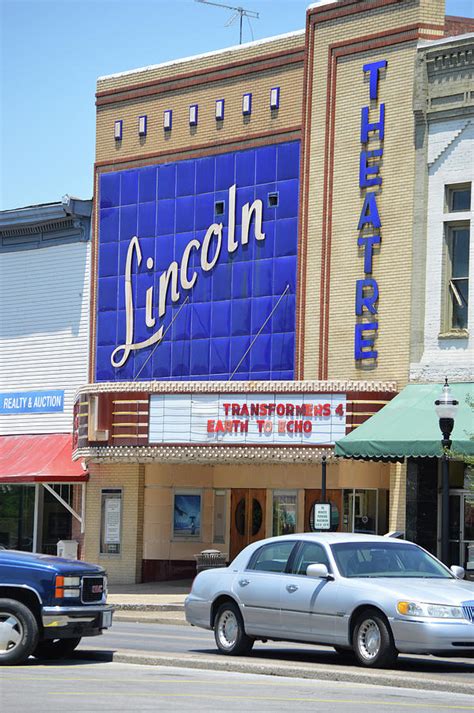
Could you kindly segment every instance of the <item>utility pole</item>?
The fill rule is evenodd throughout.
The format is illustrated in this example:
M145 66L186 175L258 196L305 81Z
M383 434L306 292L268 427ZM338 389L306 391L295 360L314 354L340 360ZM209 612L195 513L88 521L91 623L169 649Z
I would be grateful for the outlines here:
M259 19L259 13L249 10L242 7L231 6L215 2L211 2L210 0L196 0L196 2L207 4L226 9L233 10L234 12L230 19L226 22L225 27L230 26L238 17L239 19L240 32L239 37L239 44L242 44L243 24L243 16Z

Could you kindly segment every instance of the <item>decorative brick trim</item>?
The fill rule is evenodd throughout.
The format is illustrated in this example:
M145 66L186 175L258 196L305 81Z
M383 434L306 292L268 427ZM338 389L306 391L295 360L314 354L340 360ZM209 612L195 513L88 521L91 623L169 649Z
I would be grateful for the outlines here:
M307 209L309 190L309 160L305 157L310 138L311 126L311 106L310 102L311 94L304 91L310 77L310 85L312 90L312 77L314 52L310 52L315 29L309 23L309 16L307 16L305 39L305 59L303 81L302 132L300 158L300 196L298 212L298 256L296 294L295 374L297 379L304 379L305 327L307 243L306 237ZM304 186L305 193L301 190Z
M181 160L188 158L197 158L210 155L211 150L213 155L228 152L234 144L241 147L250 148L267 143L266 139L271 138L277 143L290 140L296 140L301 138L301 126L297 125L278 130L272 130L253 134L249 136L240 136L225 140L213 141L193 147L189 146L172 150L167 150L146 154L136 158L130 156L112 160L108 159L95 162L95 168L110 167L110 170L115 170L117 166L127 167L131 166L136 167L149 165L153 161L161 158L171 160L174 156Z
M320 23L365 12L372 12L377 9L402 3L406 0L339 0L337 5L329 6L325 6L310 8L308 12L311 24L320 24Z
M220 81L243 76L249 74L258 73L293 64L304 63L304 47L269 54L265 56L251 58L170 77L166 77L147 82L139 83L124 87L117 87L96 92L96 105L101 106L175 91L179 91L215 81Z

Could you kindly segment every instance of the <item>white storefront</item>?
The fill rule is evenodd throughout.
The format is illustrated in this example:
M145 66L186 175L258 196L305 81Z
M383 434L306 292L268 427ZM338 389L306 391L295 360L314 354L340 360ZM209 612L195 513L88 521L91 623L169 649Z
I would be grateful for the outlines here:
M57 541L73 537L80 541L83 528L82 509L82 490L87 474L81 464L71 461L74 393L88 375L90 275L90 219L92 202L66 197L60 202L0 212L1 325L0 340L1 361L0 388L0 544L4 547L56 553Z

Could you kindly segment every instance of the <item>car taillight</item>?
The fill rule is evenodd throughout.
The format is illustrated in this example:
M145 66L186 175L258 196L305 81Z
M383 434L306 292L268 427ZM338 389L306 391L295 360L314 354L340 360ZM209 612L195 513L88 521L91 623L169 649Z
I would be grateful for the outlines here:
M80 596L80 577L68 576L63 576L57 575L55 582L55 598L59 599L64 598L75 598Z

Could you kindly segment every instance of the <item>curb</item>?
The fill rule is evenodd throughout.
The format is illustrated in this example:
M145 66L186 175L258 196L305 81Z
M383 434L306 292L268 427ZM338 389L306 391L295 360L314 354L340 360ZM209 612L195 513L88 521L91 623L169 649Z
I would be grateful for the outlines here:
M78 650L75 657L109 662L172 667L231 672L259 674L271 676L346 682L365 685L374 685L408 689L436 691L474 695L474 684L445 680L422 678L407 678L405 673L361 670L353 671L327 667L281 666L273 661L268 664L260 662L231 660L218 656L211 658L173 657L168 654L158 655L145 652L134 653L121 651Z

